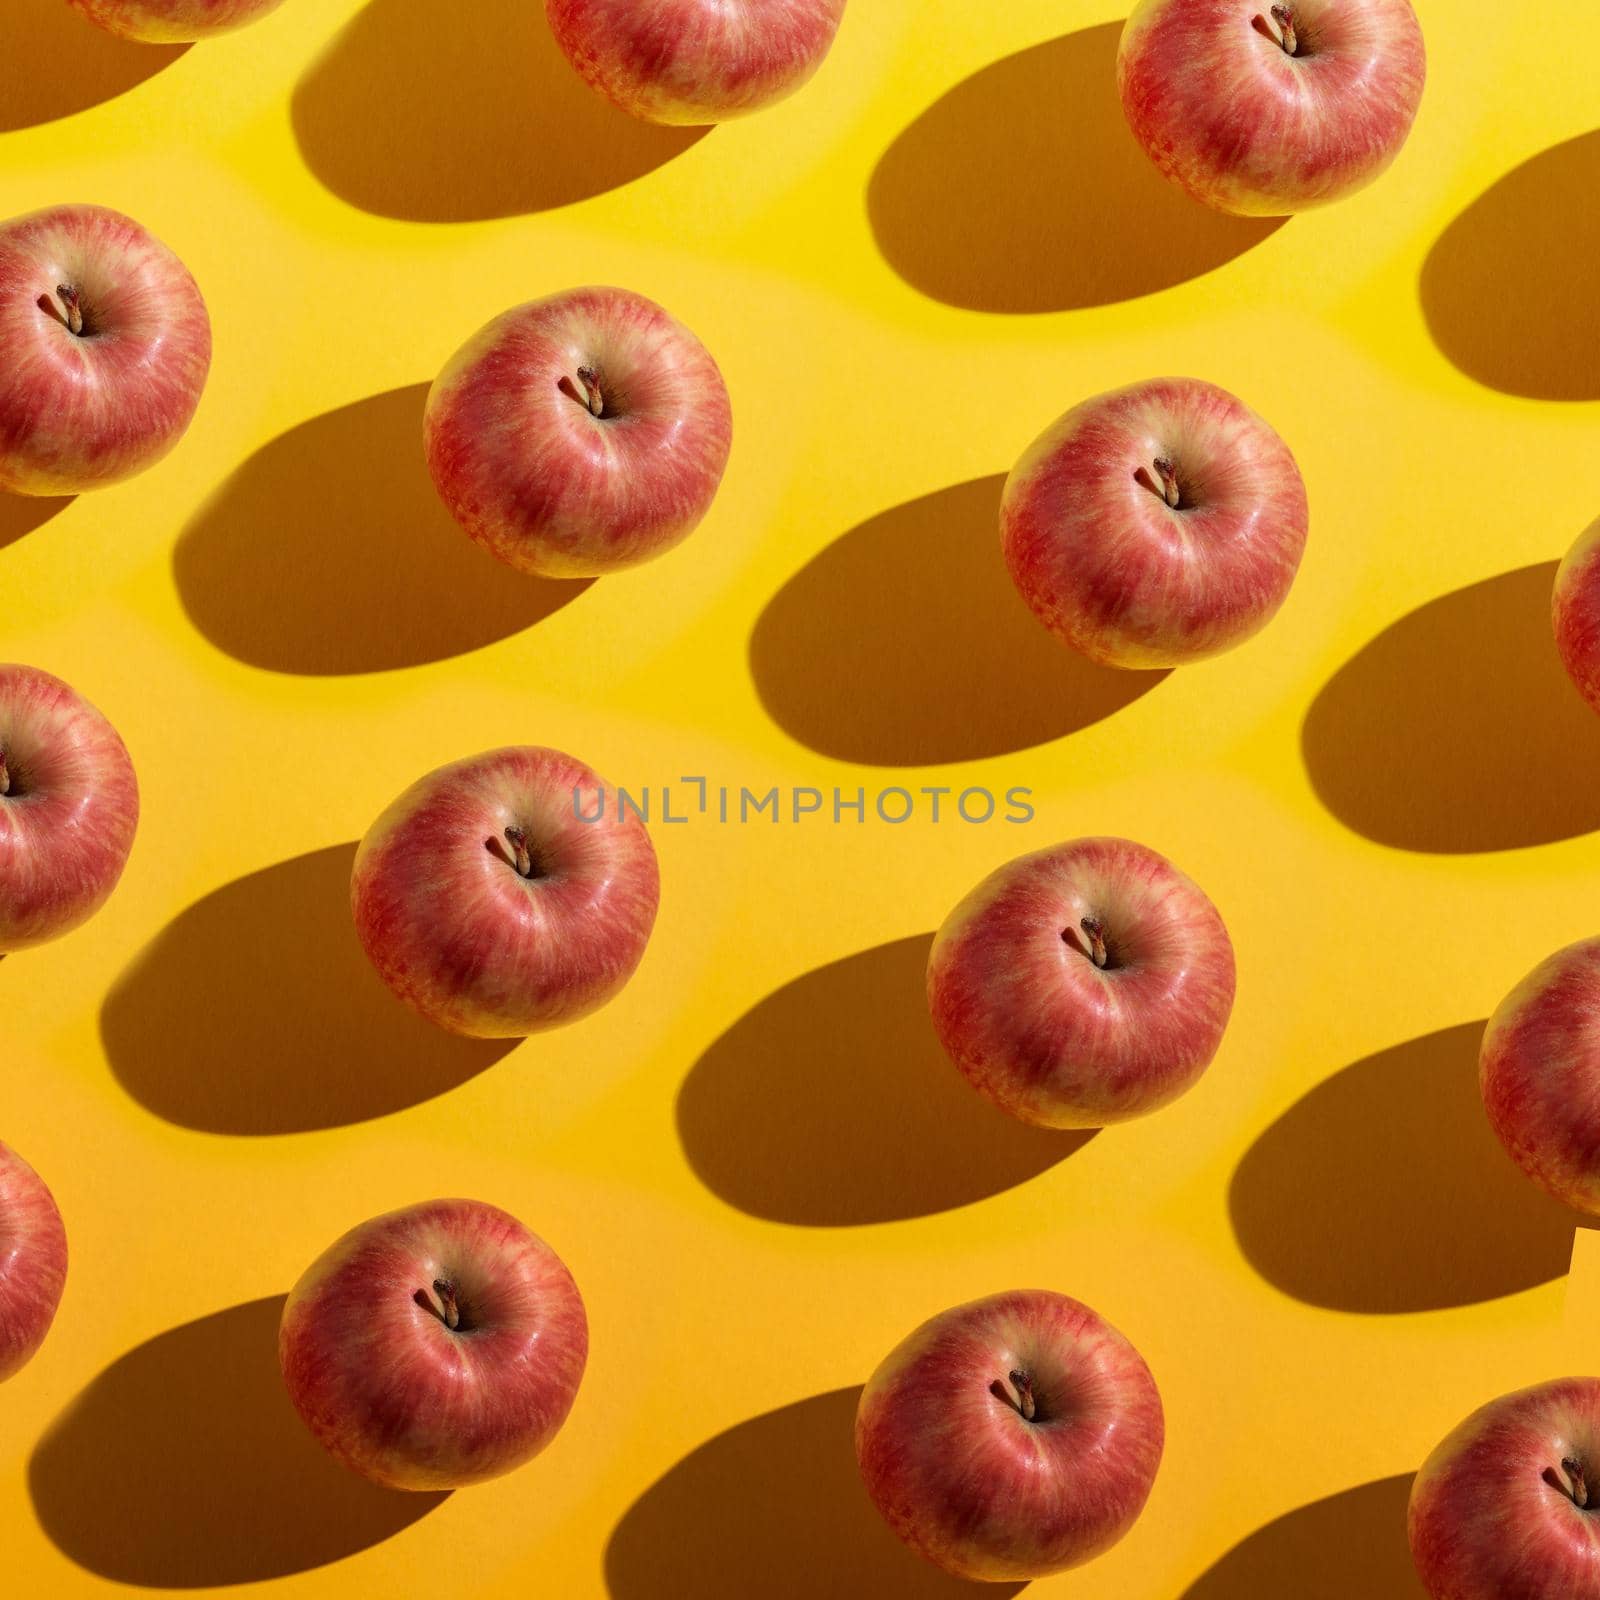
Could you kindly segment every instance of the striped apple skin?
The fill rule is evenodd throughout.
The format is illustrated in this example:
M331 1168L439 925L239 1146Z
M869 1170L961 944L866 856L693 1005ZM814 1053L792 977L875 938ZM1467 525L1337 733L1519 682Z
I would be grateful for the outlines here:
M52 1326L64 1289L68 1260L67 1238L62 1218L50 1191L30 1165L8 1147L0 1143L0 1382L12 1377L34 1357Z
M891 1528L916 1552L958 1577L990 1581L1030 1580L1077 1566L1107 1551L1131 1529L1147 1501L1164 1448L1164 1413L1155 1380L1133 1344L1094 1310L1065 1294L1023 1289L978 1300L933 1317L903 1340L874 1372L860 1396L855 1432L858 1463L870 1497ZM1017 1379L1026 1382L1035 1416L1027 1419L1017 1406Z
M1572 944L1543 961L1506 996L1487 1024L1480 1054L1480 1088L1490 1124L1513 1159L1533 1181L1566 1204L1600 1216L1600 937Z
M329 1452L351 1469L386 1487L422 1491L464 1487L508 1472L544 1450L565 1422L579 1388L589 1348L586 1315L575 1281L556 1253L512 1215L482 1202L449 1198L396 1210L350 1230L310 1266L287 1298L280 1327L280 1365L290 1397L308 1427ZM448 1285L461 1320L453 1329L441 1318L439 1284Z
M1162 173L1209 207L1241 215L1284 215L1345 198L1376 180L1399 155L1419 110L1426 77L1426 54L1422 31L1409 0L1292 0L1299 50L1293 56L1255 24L1273 8L1264 0L1140 0L1126 23L1119 51L1118 80L1124 111L1136 137Z
M698 125L719 122L769 106L795 93L815 75L830 49L844 13L845 0L546 0L547 14L555 36L577 72L595 90L632 115L663 124Z

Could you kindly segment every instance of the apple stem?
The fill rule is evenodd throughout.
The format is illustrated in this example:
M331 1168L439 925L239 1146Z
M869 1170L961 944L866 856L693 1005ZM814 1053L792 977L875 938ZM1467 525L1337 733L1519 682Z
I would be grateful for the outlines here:
M1081 919L1080 926L1089 943L1089 953L1097 968L1103 969L1108 965L1109 954L1105 936L1104 924L1098 918L1086 917Z
M65 285L58 285L57 293L66 311L66 323L70 332L75 335L82 336L84 325L80 295L77 290Z
M531 878L533 874L533 865L531 853L528 847L525 830L513 825L505 828L504 834L513 851L513 864L516 871L524 878Z
M1255 23L1257 30L1273 40L1290 56L1298 55L1299 41L1292 5L1273 5L1270 10L1270 17L1256 16Z
M0 796L9 795L11 787L11 780L4 750L0 750Z
M433 1289L439 1297L442 1309L442 1319L446 1327L453 1331L458 1329L460 1320L459 1308L454 1285L447 1280L434 1280Z
M597 418L603 416L605 401L597 373L590 367L579 367L576 376L583 387L585 402L590 413Z
M1024 1371L1014 1371L1009 1372L1009 1378L1017 1393L1017 1407L1024 1420L1033 1421L1036 1415L1036 1402L1033 1390L1031 1375Z
M1158 459L1153 463L1159 484L1147 469L1141 466L1135 473L1136 480L1150 492L1163 499L1170 508L1177 509L1181 501L1181 492L1174 463L1167 459Z

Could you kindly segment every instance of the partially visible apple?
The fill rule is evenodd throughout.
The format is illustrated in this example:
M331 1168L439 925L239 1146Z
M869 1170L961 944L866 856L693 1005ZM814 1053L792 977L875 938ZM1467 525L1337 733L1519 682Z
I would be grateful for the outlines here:
M1564 1203L1600 1216L1600 937L1569 946L1546 959L1515 987L1494 1012L1486 1028L1480 1055L1480 1087L1490 1124L1517 1164L1540 1186Z
M74 7L100 26L121 37L148 43L185 43L206 39L251 23L277 9L283 0L68 0Z
M1130 1530L1148 1499L1164 1448L1164 1416L1155 1381L1135 1347L1092 1309L1062 1294L1036 1290L1000 1294L946 1311L914 1330L878 1367L862 1392L854 1431L858 1462L869 1494L891 1528L916 1552L958 1577L991 1581L1036 1579L1073 1567L1105 1552Z
M569 0L546 0L547 17L558 42L581 77L593 88L630 114L658 123L696 125L714 123L766 107L794 93L814 75L830 49L845 9L845 0Z
M295 1285L285 1304L279 1336L280 1363L290 1398L313 1434L342 1463L385 1487L410 1490L455 1489L501 1475L531 1459L553 1439L571 1410L585 1366L589 1341L584 1306L572 1276L555 1252L511 1215L488 1203L441 1199L388 1213L354 1228L320 1256Z
M715 361L693 334L647 298L621 289L584 287L520 306L493 320L452 357L429 390L423 438L430 472L443 502L471 537L521 572L559 578L592 577L635 565L669 550L699 525L716 495L730 451L732 422L728 394Z
M1081 403L1046 430L1017 462L1004 487L1001 517L1002 550L1015 585L1039 620L1060 639L1101 665L1150 669L1189 664L1236 646L1263 628L1283 605L1297 572L1308 532L1306 491L1292 454L1270 426L1226 391L1195 379L1163 379L1136 385Z
M1433 1600L1593 1600L1600 1595L1600 1378L1568 1378L1534 1386L1488 1403L1465 1420L1430 1455L1413 1483L1407 1527L1412 1557L1422 1583Z
M0 1143L0 1382L13 1376L35 1355L51 1327L63 1292L68 1262L67 1238L60 1213L47 1186L18 1154Z
M1217 1053L1236 993L1234 954L1223 920L1200 888L1159 854L1135 842L1089 837L1033 852L999 868L969 893L942 924L930 953L926 987L935 1030L946 1052L980 1092L1020 1120L1053 1128L1093 1128L1148 1113L1176 1099L1197 1080Z
M1591 707L1600 712L1600 521L1596 521L1574 544L1558 568L1552 600L1553 627L1558 650L1569 676Z
M29 666L0 665L0 955L49 941L82 924L102 906L118 883L133 844L140 809L137 782L125 745L105 717L60 679Z
M211 329L201 293L181 261L135 221L101 207L73 205L40 211L0 224L0 490L38 495L64 495L109 485L148 468L174 448L193 418L210 367Z
M1343 198L1370 184L1392 164L1416 118L1427 74L1422 32L1409 0L1140 0L1125 24L1117 72L1123 108L1136 137L1162 172L1207 206L1234 214L1279 216Z
M352 903L357 931L371 961L396 994L429 1020L456 1033L478 1037L516 1037L576 1019L598 1008L620 991L643 958L660 897L657 861L645 826L586 764L554 750L513 746L450 764L413 783L374 823L359 846L352 875Z

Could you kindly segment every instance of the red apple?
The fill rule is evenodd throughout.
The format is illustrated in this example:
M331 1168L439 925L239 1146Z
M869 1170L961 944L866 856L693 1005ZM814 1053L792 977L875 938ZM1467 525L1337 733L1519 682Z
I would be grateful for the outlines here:
M175 255L134 221L102 207L76 205L40 211L0 224L0 489L35 495L65 495L112 484L154 465L176 445L194 416L209 368L212 340L206 308L195 282Z
M501 1475L533 1458L555 1437L571 1409L585 1368L588 1344L585 1308L571 1274L552 1249L509 1214L481 1201L441 1200L399 1209L355 1227L323 1253L301 1277L285 1303L279 1338L280 1365L292 1402L318 1441L342 1463L385 1487L412 1490L455 1489Z
M451 358L430 389L423 432L429 469L443 502L472 538L521 572L551 577L592 577L632 566L662 553L687 537L710 509L728 460L732 424L728 395L716 363L694 335L646 298L617 288L583 288L522 305L493 320Z
M0 955L49 941L82 924L102 906L118 883L133 844L139 813L138 781L124 744L105 717L62 681L36 668L0 664Z
M1541 1384L1490 1402L1464 1421L1432 1452L1414 1481L1408 1515L1410 1548L1417 1571L1432 1600L1591 1600L1600 1595L1600 1378L1570 1378Z
M556 38L579 75L593 88L630 114L658 123L697 125L713 123L766 107L794 93L815 74L830 49L845 8L845 0L546 0L547 15Z
M69 0L73 6L97 24L122 38L154 43L186 43L209 38L253 22L275 10L283 0Z
M1149 1495L1165 1444L1163 1409L1152 1374L1133 1345L1089 1307L1058 1293L1036 1290L1000 1294L946 1311L914 1330L877 1368L861 1394L855 1429L857 1459L869 1494L892 1529L916 1552L958 1577L991 1581L1039 1579L1101 1555L1130 1531Z
M1176 1099L1200 1077L1220 1046L1235 994L1234 954L1224 923L1205 893L1161 855L1139 844L1115 838L1088 838L1034 852L999 868L967 895L941 926L930 953L926 989L935 1029L946 1052L979 1092L1022 1121L1053 1128L1092 1128L1146 1114Z
M1558 649L1567 672L1590 706L1600 712L1600 521L1595 522L1572 547L1558 569L1553 596L1553 626Z
M1020 458L1005 484L1001 515L1002 549L1014 583L1037 617L1052 633L1099 664L1129 668L1163 668L1191 663L1236 646L1262 629L1287 598L1304 550L1309 517L1305 489L1292 454L1271 427L1226 391L1198 380L1165 378L1113 392L1080 404L1047 429Z
M1162 173L1209 207L1241 215L1284 215L1343 198L1370 184L1391 165L1409 135L1422 95L1427 67L1423 36L1408 0L1140 0L1125 25L1118 60L1119 89L1127 119L1136 137Z
M653 846L641 821L587 765L555 750L520 747L493 751L443 767L410 786L375 822L357 849L351 901L359 937L379 973L399 997L439 1026L473 1037L515 1037L578 1019L619 993L642 959L658 907L659 877Z
M1480 1055L1480 1087L1490 1123L1512 1157L1537 1184L1568 1205L1600 1216L1600 937L1579 942L1547 958L1504 999L1487 1024Z
M25 1160L0 1143L0 1382L15 1375L36 1353L50 1329L63 1292L68 1262L67 1238L60 1213L48 1188Z

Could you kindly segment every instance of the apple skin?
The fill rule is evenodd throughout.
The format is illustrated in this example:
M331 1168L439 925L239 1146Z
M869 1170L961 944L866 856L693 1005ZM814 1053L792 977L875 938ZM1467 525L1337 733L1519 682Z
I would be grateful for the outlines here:
M1040 850L1005 864L975 887L946 918L931 948L926 987L934 1027L943 1048L977 1090L1015 1117L1046 1128L1094 1128L1146 1114L1176 1099L1196 1082L1217 1053L1236 994L1234 952L1222 918L1202 891L1166 859L1143 845L1117 838L1086 838ZM1097 925L1107 959L1102 970L1087 923Z
M1248 216L1281 216L1339 200L1365 187L1387 170L1406 141L1420 105L1427 70L1423 34L1409 0L1300 0L1281 8L1248 0L1140 0L1126 23L1119 50L1118 81L1124 112L1135 136L1161 172L1202 203L1219 211ZM1255 24L1278 8L1293 13L1297 54Z
M1460 1424L1429 1456L1413 1484L1408 1513L1409 1544L1419 1577L1433 1600L1591 1600L1600 1595L1600 1488L1595 1506L1579 1506L1575 1491L1588 1498L1589 1485L1600 1485L1600 1378L1568 1378L1534 1386L1490 1402ZM1579 1489L1563 1463L1575 1463L1584 1479Z
M626 290L593 286L569 291L507 311L482 329L448 361L428 393L423 436L428 464L439 496L470 537L525 574L558 578L594 577L634 566L675 546L700 523L717 493L731 448L732 420L728 392L714 360L695 336L652 301ZM600 414L593 414L581 373L593 374Z
M0 833L0 954L23 950L56 938L83 924L104 904L118 883L131 850L139 816L138 780L124 744L104 716L60 679L31 666L0 665Z
M643 957L659 903L659 873L650 835L632 812L619 819L617 793L582 762L551 749L513 746L449 764L414 783L376 821L358 847L352 875L352 908L360 940L381 977L401 999L442 1028L470 1037L517 1037L575 1020L599 1008L623 988ZM522 829L531 877L520 872L507 829Z
M52 1325L64 1289L68 1263L67 1239L63 1221L50 1191L31 1167L11 1149L0 1143L0 1383L16 1374L37 1352Z
M252 23L277 9L284 0L68 0L78 11L101 27L122 38L149 43L187 43L207 39Z
M1198 380L1161 378L1086 400L1060 418L1029 447L1008 477L1002 497L1001 547L1014 584L1042 624L1060 639L1098 664L1131 669L1169 668L1199 661L1236 646L1260 631L1280 609L1292 586L1304 550L1309 516L1305 487L1291 452L1269 425L1226 391ZM1163 491L1162 467L1170 467L1176 508Z
M1065 1570L1102 1554L1126 1534L1145 1507L1165 1446L1163 1409L1154 1378L1132 1343L1090 1308L1062 1294L1024 1289L977 1300L935 1316L903 1340L874 1372L861 1395L855 1427L856 1457L869 1494L888 1524L913 1550L957 1577L989 1581L1032 1580ZM1029 1385L1036 1415L1027 1421L1019 1405L1019 1378Z
M1600 521L1596 521L1573 545L1559 567L1552 597L1552 622L1559 653L1571 680L1592 708L1600 712Z
M830 49L844 13L845 0L546 0L547 16L556 39L577 72L589 86L633 116L663 124L702 126L768 107L796 92L815 74Z
M136 222L106 208L69 204L0 223L0 490L33 495L66 495L110 485L146 469L168 454L185 432L198 406L211 360L211 326L198 286L178 258ZM83 332L71 332L59 288L73 290L80 302Z
M1593 1215L1600 1215L1600 991L1600 937L1575 943L1546 959L1515 987L1489 1018L1480 1052L1480 1089L1491 1126L1514 1160L1533 1181L1562 1202Z
M309 1267L287 1298L280 1327L278 1357L289 1396L309 1429L337 1460L380 1485L395 1489L429 1491L456 1489L499 1476L526 1462L548 1445L569 1415L587 1362L588 1336L584 1305L569 1271L551 1248L508 1213L486 1203L455 1199L418 1204L380 1216L347 1232ZM452 1292L460 1321L456 1329L446 1325L444 1288Z

